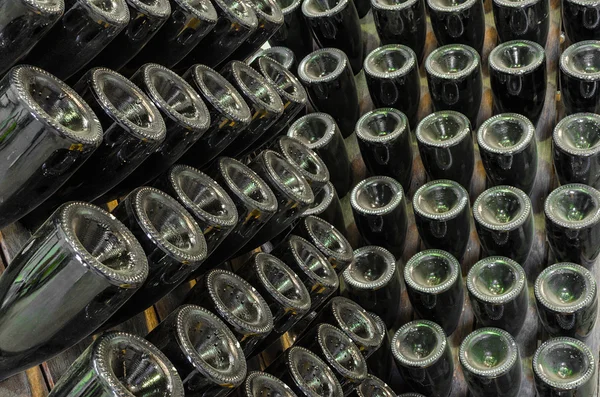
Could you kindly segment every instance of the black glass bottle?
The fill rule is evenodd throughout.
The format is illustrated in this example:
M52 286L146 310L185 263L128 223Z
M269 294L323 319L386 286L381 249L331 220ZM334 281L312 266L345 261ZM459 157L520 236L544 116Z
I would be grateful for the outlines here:
M470 209L468 192L455 181L447 180L434 180L423 185L415 192L412 203L416 226L422 243L428 249L437 248L448 252L456 258L460 259L464 254L470 238Z
M460 345L459 359L470 393L473 397L515 397L519 396L522 375L521 360L517 343L509 333L499 328L480 328L469 334Z
M504 0L492 0L495 27L497 31L499 42L505 42L513 40L528 40L537 43L543 47L546 45L550 25L549 0L522 0L518 1Z
M238 222L238 214L235 204L226 191L212 179L200 171L191 167L183 165L174 165L157 181L156 186L180 202L194 219L199 226L203 233L207 248L207 258L218 247L233 229ZM202 267L197 269L202 273ZM198 271L191 274L198 275Z
M463 309L464 297L462 277L460 264L451 254L441 250L432 249L422 251L414 255L406 264L404 270L404 276L410 301L415 312L422 318L433 321L440 325L448 336L452 334L457 326Z
M426 30L426 18L424 0L371 0L371 5L375 26L382 45L393 44L402 44L413 50L419 63L423 60L427 28Z
M190 292L185 301L207 308L226 323L240 343L246 357L250 355L255 348L273 329L273 317L267 303L254 287L240 277L231 272L220 269L214 269L205 275Z
M457 182L465 188L469 189L474 168L474 155L473 142L470 122L463 114L453 111L446 110L437 112L425 117L417 126L416 135L419 150L424 167L431 180L442 179L449 179Z
M24 56L28 53L38 40L40 40L63 15L65 7L64 0L39 1L18 0L20 1L3 1L0 5L0 37L2 37L2 42L0 45L0 76L3 75Z
M362 70L363 56L363 40L360 22L354 1L344 0L329 0L325 1L309 0L302 1L302 12L308 25L319 48L336 48L347 55L347 60L354 75L358 74Z
M280 46L275 46L264 49L261 49L250 56L244 61L253 68L258 71L260 69L259 64L259 59L262 57L266 57L271 59L277 62L283 66L288 70L295 71L297 66L296 63L296 56L293 51L289 48Z
M66 5L66 10L61 20L56 23L19 63L35 65L65 80L83 68L125 28L129 22L129 10L124 0L117 0L105 2L98 2L94 0L67 0Z
M239 270L238 274L255 287L268 304L273 316L273 331L279 334L283 334L299 321L311 308L311 302L309 292L298 275L286 264L275 256L261 252L255 255Z
M200 167L205 166L218 155L237 138L246 131L252 120L253 115L247 103L237 89L222 76L214 70L204 65L195 65L187 71L183 77L200 93L206 104L210 115L211 125L198 141L180 158L180 162L191 166Z
M417 117L421 94L420 79L416 54L407 46L396 44L390 44L376 49L367 55L364 64L364 69L370 96L376 108L393 108L399 110L407 116L412 128L416 127Z
M593 2L574 0L563 0L561 3L561 16L562 28L571 43L575 43L588 40L596 40L600 39L600 32L598 28L600 21L600 5Z
M307 90L312 106L316 111L330 114L336 121L344 138L350 136L354 130L355 125L360 116L360 109L356 83L346 55L341 50L334 48L323 48L310 54L301 60L298 69L298 77Z
M348 155L343 137L334 119L330 115L323 113L311 113L297 120L288 130L287 135L298 139L311 149L316 151L327 167L330 175L330 179L340 197L344 197L349 192L351 183L352 175L351 164Z
M536 124L543 109L546 95L547 78L545 54L544 48L535 42L523 40L515 40L500 44L493 49L488 58L489 62L490 81L492 90L494 107L497 113L520 113Z
M549 396L593 396L596 391L597 365L593 353L586 344L576 339L566 337L550 338L537 349L533 358L533 367L535 386L538 396L542 397Z
M523 326L528 312L529 301L526 274L520 264L506 257L492 256L479 261L469 270L466 283L472 308L479 325L486 327L496 327L504 330L516 337Z
M428 7L430 12L431 25L437 41L440 46L444 46L452 44L457 44L466 45L472 47L480 54L482 54L485 34L485 20L483 0L463 0L459 1L443 0L427 0Z
M50 392L49 397L76 397L94 394L98 396L123 396L132 395L132 390L141 395L160 395L166 397L184 397L184 389L181 378L176 368L158 348L139 336L122 332L109 332L98 337L90 345L69 368Z
M546 231L546 237L557 261L565 261L580 264L588 268L593 265L600 252L600 192L589 186L578 184L568 184L560 187L551 192L546 199L544 206Z
M258 139L282 116L284 109L284 105L275 88L264 79L261 74L243 62L238 61L234 61L222 67L221 74L233 84L245 101L250 110L251 116L251 120L247 128L224 149L223 155L232 157L236 157L243 152Z
M329 172L326 165L314 151L306 146L298 139L286 136L278 138L273 148L301 174L309 184L314 195L319 193L329 181Z
M438 111L443 110L452 110L462 113L468 118L472 125L476 125L476 121L482 98L482 80L479 54L471 47L459 44L454 44L437 48L427 58L425 63L428 85L434 109Z
M356 226L360 234L367 244L380 246L386 248L397 258L401 258L404 248L408 226L408 221L406 205L406 197L402 185L392 178L383 176L372 176L358 183L351 192L350 201Z
M154 35L165 23L171 14L170 0L155 0L151 1L143 0L125 0L129 10L129 21L126 27L101 51L88 63L87 68L98 67L104 67L118 71L124 66L151 40Z
M314 353L307 349L299 346L294 346L285 352L283 357L274 364L268 368L268 371L289 386L298 397L320 396L342 397L344 395L343 390L332 369Z
M574 263L562 262L550 266L543 270L535 281L535 294L538 316L547 333L552 337L559 336L565 336L583 339L590 335L597 321L598 302L596 281L592 273L583 267Z
M356 126L356 135L362 158L370 175L384 175L396 179L407 191L411 186L413 163L413 156L408 119L403 113L396 109L390 108L380 108L367 113L360 118Z
M313 42L312 35L302 12L302 0L277 0L284 16L284 21L282 25L269 40L270 46L283 46L289 48L295 55L297 59L301 59L313 51Z
M249 165L268 185L277 199L277 211L253 237L241 248L239 252L248 252L260 246L273 238L295 222L314 201L314 197L310 185L297 169L280 155L272 150L265 150Z
M454 369L451 351L444 332L440 326L432 321L419 320L407 323L398 330L392 339L392 351L399 369L404 379L413 390L431 397L446 397L450 394Z
M289 386L276 377L265 372L258 371L254 371L249 373L243 385L236 390L237 394L233 394L237 397L262 397L266 396L289 397L298 397L291 389Z
M354 259L353 254L353 248L343 234L332 225L320 218L313 216L308 216L303 218L293 232L313 243L328 260L339 275L344 269L352 263Z
M216 24L212 30L202 39L201 44L196 46L193 50L176 65L175 71L180 74L194 65L201 64L215 68L235 51L238 47L243 46L245 42L258 28L258 17L250 5L243 1L237 0L213 0L212 3L217 13L218 19Z
M511 186L501 185L486 190L476 199L473 205L473 213L477 232L482 248L488 256L505 256L521 264L525 262L533 245L534 223L531 202L528 196L521 190Z
M38 229L15 257L0 278L0 373L0 379L4 379L50 358L74 345L92 333L102 324L142 286L148 274L148 263L141 246L131 232L118 220L98 207L83 202L71 202L63 205Z
M244 60L262 47L269 39L276 32L281 28L284 22L284 16L278 3L274 0L248 0L247 3L257 16L258 22L256 30L248 37L244 40L243 44L236 49L230 56L229 59L234 60Z
M28 213L59 189L67 180L92 154L102 141L102 127L96 115L77 93L55 77L35 67L21 65L13 68L0 82L0 133L3 142L0 151L3 161L0 174L0 228L4 228Z
M210 31L214 28L218 18L215 8L210 0L171 0L171 14L163 26L159 29L145 46L122 69L123 73L133 73L146 63L156 63L171 69L195 48Z
M315 194L315 199L312 205L304 212L303 216L315 216L320 218L331 224L347 238L347 231L340 201L334 186L331 182L327 182L319 192Z
M561 184L576 183L581 183L597 189L600 188L600 116L593 113L579 113L564 117L556 126L553 133L553 156L554 168Z
M175 288L200 266L207 256L207 247L201 229L187 210L173 198L158 189L150 187L140 187L131 192L112 212L114 216L130 229L140 243L148 259L149 274L143 286L111 317L104 329L124 321L143 311L157 302Z
M172 363L182 378L186 396L202 396L209 397L226 396L235 388L242 384L246 375L247 368L244 354L239 343L226 324L215 315L204 308L194 305L183 305L171 312L145 339L154 344Z
M536 178L538 160L535 128L531 121L521 114L513 113L504 113L492 117L484 122L480 127L477 133L477 138L480 154L487 177L492 185L509 185L521 189L526 193L530 193L534 185Z
M220 264L236 254L269 220L275 213L278 207L277 198L265 181L249 168L238 161L227 157L221 157L217 162L215 181L223 188L234 202L238 215L238 221L229 234L205 262L204 267L211 268Z
M598 113L600 110L600 73L597 71L600 64L600 41L591 40L589 41L584 41L573 44L565 49L561 55L559 63L560 67L560 82L561 100L563 104L566 115L583 112Z
M354 251L355 261L341 274L344 282L343 296L357 302L361 302L363 308L378 315L384 322L387 329L392 328L397 319L397 310L400 305L401 285L396 265L396 260L391 252L381 247L375 246L365 246Z
M330 367L343 389L343 395L347 395L367 377L367 364L360 350L346 334L338 328L330 324L319 324L298 342L298 345L305 347L318 356Z
M210 115L206 106L198 94L187 82L170 70L158 64L146 64L132 76L131 81L144 91L161 113L165 122L167 134L164 141L147 159L110 193L113 197L107 197L107 201L116 196L125 194L134 188L148 183L167 170L205 133L211 124Z
M352 397L397 397L396 393L385 382L371 374L369 374L365 380L358 386L355 389L350 395ZM407 396L403 394L402 396Z

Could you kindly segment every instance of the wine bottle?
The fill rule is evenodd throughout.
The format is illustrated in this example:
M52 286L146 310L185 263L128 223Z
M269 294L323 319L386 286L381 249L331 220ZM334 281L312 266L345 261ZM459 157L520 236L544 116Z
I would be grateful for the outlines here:
M297 171L303 176L310 186L314 196L318 194L329 181L329 172L326 165L316 153L316 152L304 145L300 140L286 136L278 138L273 149L282 155L284 159L294 166Z
M559 62L560 72L560 81L561 97L566 115L584 112L589 113L597 113L600 109L600 90L597 89L600 82L600 75L596 72L596 68L589 65L595 65L600 63L600 42L595 40L588 41L582 41L571 45L562 52Z
M312 205L304 212L303 216L315 216L322 219L331 224L347 238L347 232L340 201L334 186L331 182L327 182L319 192L315 194L315 199Z
M510 1L502 0L493 0L492 3L495 26L497 31L499 42L505 42L513 40L528 40L537 43L545 48L550 26L550 22L549 1L545 0Z
M479 54L483 54L483 50L485 31L485 20L483 0L469 0L461 2L456 2L444 0L427 0L432 28L435 35L436 39L440 46L453 45L451 44L467 45L474 48Z
M289 386L276 377L265 372L255 371L249 373L243 385L238 388L237 392L238 392L237 396L242 397L263 397L267 396L288 397L298 397L291 389Z
M259 59L263 57L269 58L277 62L283 66L288 70L292 71L296 69L296 57L293 51L289 48L281 46L273 46L268 48L259 50L253 54L244 61L253 68L258 71L259 69Z
M289 48L295 55L299 59L301 59L313 51L313 40L312 35L302 12L302 0L277 0L284 16L284 23L269 40L270 46L284 46Z
M561 3L561 19L562 27L567 37L571 43L575 43L588 40L596 40L600 39L597 29L598 23L598 19L600 16L600 5L594 3L590 3L573 0L566 0Z
M369 374L365 380L358 386L355 389L350 395L350 397L397 397L396 393L384 382L380 379L370 374ZM405 394L401 395L402 396L408 396Z

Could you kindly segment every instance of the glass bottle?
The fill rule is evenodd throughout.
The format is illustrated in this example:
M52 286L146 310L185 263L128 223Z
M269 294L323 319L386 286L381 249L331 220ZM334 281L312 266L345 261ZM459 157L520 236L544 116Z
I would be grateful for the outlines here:
M389 44L376 49L367 55L364 64L364 71L370 96L376 108L395 108L405 115L413 128L417 126L417 116L421 95L419 68L416 55L408 46L396 44Z
M600 83L600 74L596 71L600 61L600 42L595 40L583 41L571 45L562 52L559 63L560 69L560 82L561 100L563 103L565 114L569 115L582 112L597 113L600 111L600 91L598 87Z
M408 191L411 187L413 164L413 153L410 135L410 129L407 117L397 109L389 108L380 108L367 113L360 118L356 126L356 135L362 158L369 173L373 175L384 175L395 179ZM366 66L365 71L369 70Z
M505 256L521 264L525 262L533 245L534 225L531 202L528 196L521 190L511 186L501 185L486 190L476 199L473 205L473 215L478 236L482 247L488 256Z
M545 51L542 46L532 41L520 40L515 40L502 43L495 47L491 52L488 59L489 63L490 82L492 90L494 107L498 113L520 113L536 124L543 110L546 94L547 79Z
M57 78L36 67L21 65L13 68L0 82L0 134L2 141L2 163L0 175L0 228L4 228L28 213L58 190L95 150L102 143L102 127L96 115L77 93Z
M551 336L565 336L583 339L590 335L596 323L598 307L597 287L595 277L584 267L571 263L564 262L552 265L543 270L535 281L535 295L538 315L547 333Z
M329 181L329 172L326 165L314 151L306 146L298 139L286 136L280 136L277 140L273 149L283 156L284 159L294 166L297 171L303 176L310 186L314 196L318 194Z
M147 335L146 339L157 347L173 364L179 374L182 378L186 396L202 396L209 397L226 396L235 388L241 385L245 378L247 369L245 357L239 343L226 324L215 315L204 308L194 305L183 305L174 310L155 328Z
M597 28L600 16L600 5L592 2L573 0L565 0L561 2L561 18L562 28L571 43L575 43L588 40L596 40L600 39L600 33Z
M559 121L554 130L552 140L554 168L561 184L576 183L581 183L597 189L600 188L600 116L593 113L578 113L565 117Z
M249 357L259 342L269 335L273 329L273 316L267 303L254 287L242 278L229 271L218 269L213 269L192 289L186 299L188 303L196 304L206 308L215 314L227 324L239 342L246 357Z
M190 53L216 25L218 18L216 10L210 0L174 0L170 2L172 12L162 28L158 30L146 45L123 68L123 73L133 73L146 63L156 63L171 69Z
M244 63L239 61L233 61L222 68L221 73L225 78L229 80L241 95L250 109L251 115L251 120L247 128L224 149L223 154L235 158L248 149L250 145L262 136L277 120L283 113L284 105L276 90L256 70Z
M46 33L19 63L34 65L43 69L63 80L67 79L83 68L123 30L129 22L129 10L124 0L117 0L105 2L98 2L94 0L66 0L65 5L66 11L60 20Z
M268 304L273 316L273 331L279 334L283 334L295 324L309 311L311 304L309 292L298 275L286 264L275 256L261 252L255 255L239 270L238 274L255 287Z
M341 274L344 282L343 295L356 302L361 302L363 308L378 315L384 322L386 329L392 328L396 322L402 289L400 279L393 254L384 248L376 246L365 246L354 251L355 261Z
M204 268L211 268L220 264L235 255L271 218L276 212L278 208L277 198L267 183L252 170L238 161L227 157L220 157L217 162L215 180L227 193L234 202L238 215L238 221L233 229L223 241L213 252L204 264Z
M289 48L281 46L273 46L265 49L261 49L250 56L245 60L247 64L259 72L259 59L262 57L266 57L271 59L277 62L286 68L286 69L292 71L297 69L296 60L296 56L293 51Z
M431 23L437 42L440 46L444 46L452 44L466 45L474 48L480 54L482 54L484 42L485 30L485 20L483 0L462 0L457 2L448 0L426 0L429 7Z
M507 332L500 328L480 328L470 333L461 343L459 353L459 360L470 392L473 397L518 397L520 391L522 374L519 349L514 338Z
M546 237L557 261L567 261L580 264L588 268L593 265L600 252L600 192L589 186L578 184L567 184L556 189L547 196L544 206L546 231Z
M402 44L413 50L420 64L423 59L426 36L426 17L424 0L409 0L405 1L387 0L371 0L371 5L375 26L382 45L395 44Z
M198 141L211 125L210 115L206 106L196 91L186 81L170 70L158 64L147 63L132 76L131 81L143 90L159 110L165 122L167 132L165 139L159 148L155 151L117 187L110 192L113 197L107 197L107 203L112 198L125 194L137 187L148 183L170 168L194 143Z
M392 339L392 351L401 374L404 379L413 390L431 397L446 397L450 394L454 369L452 354L443 330L438 324L427 320L419 320L407 323L398 330Z
M346 54L337 48L323 48L313 52L301 60L298 69L298 77L307 90L312 106L316 111L326 113L332 116L339 127L344 139L351 135L360 116L360 107L355 79ZM342 1L352 3L348 0Z
M276 32L281 28L284 22L284 16L281 8L275 0L250 0L246 2L252 9L256 15L258 20L258 24L256 29L229 57L230 60L244 60L262 47L270 38Z
M331 182L327 182L319 192L315 194L315 199L312 205L304 212L303 216L315 216L322 219L331 224L347 238L347 233L340 201L334 186Z
M234 86L221 75L214 70L203 65L195 65L184 74L183 78L191 84L201 95L209 111L211 123L209 128L195 144L180 158L180 162L191 166L202 167L207 165L238 137L247 130L252 121L253 114L243 97Z
M460 259L465 252L470 238L470 208L468 191L456 182L449 180L434 180L423 185L414 194L412 203L416 226L422 243L428 249L437 248L448 252L454 257Z
M464 300L463 284L460 265L456 259L448 253L441 250L431 249L419 252L409 259L404 268L404 276L410 301L416 313L422 318L433 321L442 327L446 335L451 335L457 327L462 313Z
M338 290L339 284L339 280L335 270L323 255L316 247L306 240L296 235L291 235L286 242L274 251L275 256L280 259L289 266L291 270L295 272L309 292L311 303L310 311L316 310L333 294Z
M299 345L305 347L318 356L330 367L343 389L344 395L348 395L355 388L367 378L367 364L360 350L346 334L338 328L330 324L319 324L297 343Z
M353 248L343 234L330 224L320 218L313 216L308 216L303 218L293 232L305 238L315 246L326 257L333 267L338 275L342 273L346 267L354 261Z
M468 274L466 283L472 308L478 323L484 327L494 327L502 329L516 337L523 326L528 312L529 300L526 275L522 267L517 262L505 257L493 256L482 259L473 265Z
M431 180L442 179L454 180L467 189L469 189L474 167L474 152L471 125L467 117L457 111L446 110L433 113L425 117L417 126L416 135L419 150L424 167Z
M170 0L124 0L129 9L129 20L127 26L103 49L88 63L87 68L98 67L105 67L113 70L118 71L124 66L151 40L155 33L161 29L171 14Z
M207 245L207 258L218 247L238 223L238 214L235 204L224 188L219 185L212 179L200 171L191 167L183 165L174 165L154 185L179 201L192 216L202 231ZM191 275L199 275L197 271ZM202 273L202 267L198 269Z
M396 375L397 377L397 371L391 349L390 338L388 332L388 328L381 317L372 312L368 312L368 314L376 325L378 335L382 335L382 342L380 347L367 358L367 365L371 374L372 374L387 382L393 380ZM398 312L400 311L400 307L398 306L392 310Z
M288 130L287 135L300 140L311 149L316 151L319 156L326 165L330 175L330 179L340 197L344 197L349 192L351 185L352 174L351 165L346 148L344 140L334 118L327 114L323 113L311 113L302 117L292 124Z
M435 111L450 110L460 112L468 118L472 125L476 125L477 118L482 100L482 80L479 54L471 47L460 44L453 44L436 48L426 59L425 66L429 90Z
M350 63L351 70L355 76L362 70L363 56L363 42L362 31L358 14L354 1L344 0L338 1L332 0L326 1L304 0L301 7L304 17L313 35L314 40L319 48L336 48L347 55L346 62ZM314 52L311 56L315 56Z
M397 258L401 258L404 248L408 226L408 219L406 205L406 198L402 185L392 178L383 176L374 176L363 180L356 185L350 194L350 202L356 226L360 234L367 244L380 246L388 250Z
M534 185L536 178L538 158L537 151L537 144L535 134L535 128L531 121L521 114L513 113L505 113L494 116L483 122L477 133L477 140L483 164L488 180L494 185L510 185L522 190L526 193L530 193Z
M331 368L315 354L306 348L295 346L286 351L283 358L268 368L268 371L290 387L297 396L321 396L342 397L344 394L340 384Z
M597 365L592 351L581 341L567 337L551 338L545 342L537 349L533 358L533 367L535 387L538 396L542 397L559 396L593 396L596 391Z
M148 259L149 275L144 284L111 318L103 328L105 329L122 322L147 309L178 286L182 282L186 280L190 274L198 269L207 256L207 248L202 231L189 212L173 198L158 189L150 187L140 187L131 192L111 213L130 230L141 244Z
M515 40L528 40L537 43L545 48L550 25L549 0L520 0L516 1L506 0L493 0L492 5L495 25L500 43Z
M8 0L0 1L0 37L2 37L2 42L0 45L0 76L4 74L33 48L37 41L41 39L62 16L64 12L65 8L64 0L39 0L35 1L25 0L14 1Z
M282 25L269 40L270 46L281 46L288 47L295 55L297 59L301 59L313 51L313 41L311 32L302 12L302 0L277 0L284 16L284 21Z
M140 288L148 275L148 263L142 248L132 233L117 219L98 207L82 202L69 202L59 207L45 223L37 230L14 258L0 278L0 378L3 379L47 360L74 345L91 334L102 324Z
M180 74L195 65L200 64L215 68L233 53L236 49L244 44L258 28L258 18L252 7L244 1L236 0L213 0L212 3L217 13L217 22L213 29L202 39L201 45L198 45L183 58L175 67L175 71Z
M276 377L265 372L255 371L248 374L244 383L238 390L238 397L264 397L268 396L285 397L298 397L291 389L289 386Z
M141 337L132 334L121 332L109 332L97 337L70 367L50 392L49 397L76 397L92 393L99 396L123 396L132 395L133 391L139 395L160 395L166 397L184 397L184 388L181 379L175 367L164 354L153 345Z
M396 393L384 382L380 379L370 374L369 374L365 380L359 385L355 389L352 394L349 395L352 397L397 397ZM407 396L403 394L402 396Z

